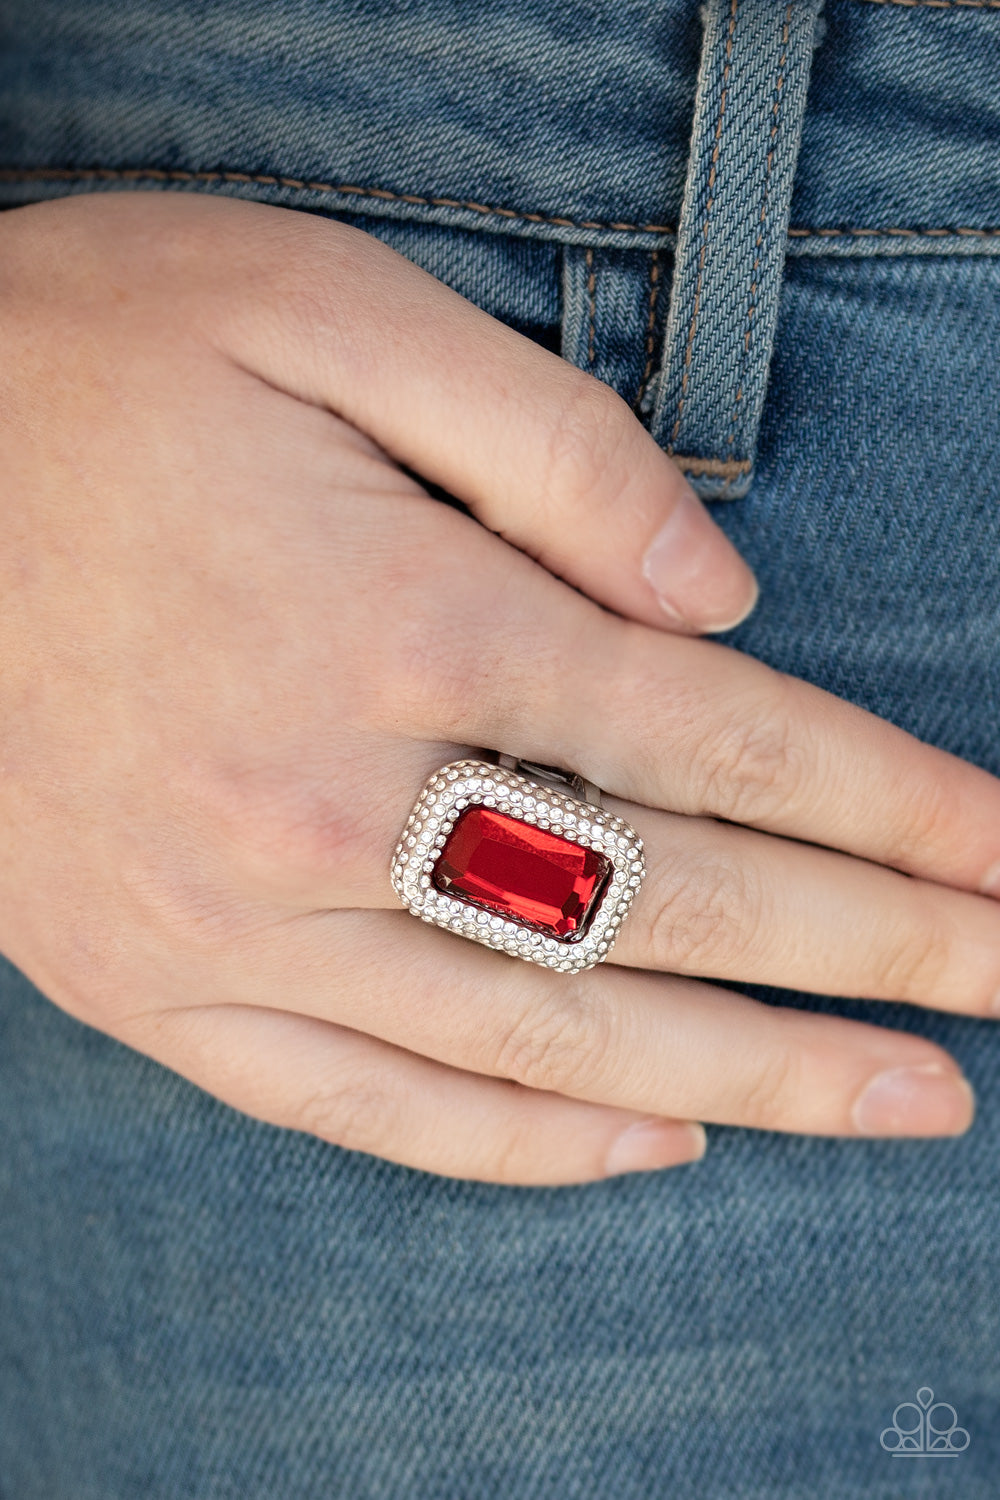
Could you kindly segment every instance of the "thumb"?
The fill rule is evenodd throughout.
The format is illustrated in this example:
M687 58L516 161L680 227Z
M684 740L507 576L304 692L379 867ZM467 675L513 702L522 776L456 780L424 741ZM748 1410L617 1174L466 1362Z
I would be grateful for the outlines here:
M267 304L283 321L282 337L261 336L261 315L239 318L232 336L259 343L246 359L261 375L304 399L328 407L363 431L399 462L466 503L480 521L596 601L642 623L693 633L731 628L752 609L757 593L754 577L682 476L618 396L604 385L505 326L372 237L340 224L295 214L296 224L281 237L280 295Z

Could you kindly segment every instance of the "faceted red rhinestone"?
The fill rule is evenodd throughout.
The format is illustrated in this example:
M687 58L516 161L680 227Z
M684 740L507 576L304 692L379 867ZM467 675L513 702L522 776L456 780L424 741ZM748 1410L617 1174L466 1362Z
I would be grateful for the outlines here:
M510 920L562 939L582 932L610 875L611 863L602 853L483 806L471 806L460 814L443 848L432 875L433 884L443 892L472 902Z

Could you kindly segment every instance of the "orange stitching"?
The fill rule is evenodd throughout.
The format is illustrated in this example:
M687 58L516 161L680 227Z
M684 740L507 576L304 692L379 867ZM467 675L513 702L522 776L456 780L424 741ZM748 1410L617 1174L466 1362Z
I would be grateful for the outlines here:
M853 237L945 238L950 237L978 237L983 238L1000 237L1000 228L973 228L960 226L952 228L938 228L914 229L897 227L873 228L854 227L845 229L829 228L789 228L787 232L790 238L820 237L824 238Z
M0 169L0 183L39 180L72 181L86 180L131 181L149 180L200 183L235 183L285 187L316 192L399 202L420 206L454 208L507 219L562 227L625 232L644 232L671 235L676 233L675 227L662 224L638 224L615 221L581 220L482 204L470 200L402 193L380 188L306 180L276 174L255 174L221 170L196 172L177 169L169 170L152 168L120 169L95 168L81 169L44 168L40 169Z
M959 8L986 9L1000 9L1000 0L866 0L866 3L889 4L913 8L938 8L942 9Z
M732 478L749 472L751 468L751 460L725 460L690 457L672 453L674 460L682 470L697 475L707 475L715 477Z
M761 257L760 253L763 240L769 203L770 181L780 119L780 108L784 83L784 71L786 66L792 4L790 0L786 9L781 41L782 51L779 59L774 101L772 109L772 123L766 160L766 170L761 205L759 226L755 244L755 258L752 269L744 341L744 358L749 354L753 327L752 321L758 289L757 274L759 270ZM731 448L735 441L735 432L739 406L743 396L744 389L742 379L737 389L727 443Z
M719 109L708 181L708 194L692 313L686 344L682 380L675 421L667 451L671 454L680 429L682 415L688 384L706 260L710 219L714 203L714 192L726 104L738 0L731 0L730 18L726 47Z
M661 279L660 272L660 251L654 250L651 258L647 324L645 346L646 362L633 406L637 412L646 393L653 365L655 352L655 325Z
M456 199L397 193L384 189L309 181L279 175L242 173L229 171L199 172L150 168L132 169L67 169L55 168L21 169L0 169L0 184L39 181L82 181L89 180L132 181L225 182L291 187L316 192L359 196L424 206L442 206L463 209L513 220L577 229L674 235L677 228L668 225L617 221L578 220L473 203ZM1000 237L1000 227L977 228L959 226L943 228L914 229L901 227L881 228L788 228L788 236L793 238L896 237L919 238L974 237L987 238ZM904 3L904 0L864 0L864 3ZM905 0L909 3L929 4L931 0Z
M594 267L594 257L592 248L588 247L585 254L585 262L588 272L587 282L588 308L588 368L593 369L595 361L596 289L596 273Z

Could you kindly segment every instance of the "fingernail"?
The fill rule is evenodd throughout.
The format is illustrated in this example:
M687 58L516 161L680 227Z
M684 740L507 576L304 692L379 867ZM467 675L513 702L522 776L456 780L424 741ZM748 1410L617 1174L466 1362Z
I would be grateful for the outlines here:
M1000 861L989 868L982 880L979 888L981 893L994 898L1000 897Z
M611 1145L604 1163L607 1176L640 1171L652 1170L696 1161L705 1154L707 1142L705 1130L699 1123L669 1122L654 1118L637 1122L627 1127Z
M662 610L671 622L691 630L719 632L733 627L748 615L757 601L758 587L753 575L708 516L695 492L686 487L674 510L646 550L642 571L656 594Z
M961 1133L971 1124L975 1102L971 1087L960 1073L939 1064L894 1068L877 1075L866 1086L856 1101L852 1113L853 1122L859 1133L866 1135L901 1135L924 1136L951 1135Z

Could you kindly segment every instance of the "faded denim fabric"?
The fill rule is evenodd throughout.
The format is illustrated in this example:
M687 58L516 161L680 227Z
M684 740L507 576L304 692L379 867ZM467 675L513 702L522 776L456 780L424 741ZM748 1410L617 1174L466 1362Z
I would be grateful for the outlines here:
M958 1057L979 1095L979 1117L967 1138L946 1142L836 1141L711 1128L708 1157L698 1166L554 1191L506 1189L437 1179L247 1120L152 1062L61 1014L8 965L0 968L0 1494L7 1500L838 1500L996 1496L1000 1457L1000 1033L993 1025L920 1009L769 992L769 1001L863 1017L932 1036ZM358 0L138 0L0 0L0 204L105 188L221 192L352 218L502 319L551 344L649 413L664 346L703 35L695 0L366 3ZM1000 9L994 0L827 0L805 108L753 485L714 513L760 575L762 602L731 642L1000 774ZM878 1441L897 1407L925 1386L954 1407L971 1444L951 1460L894 1461Z

